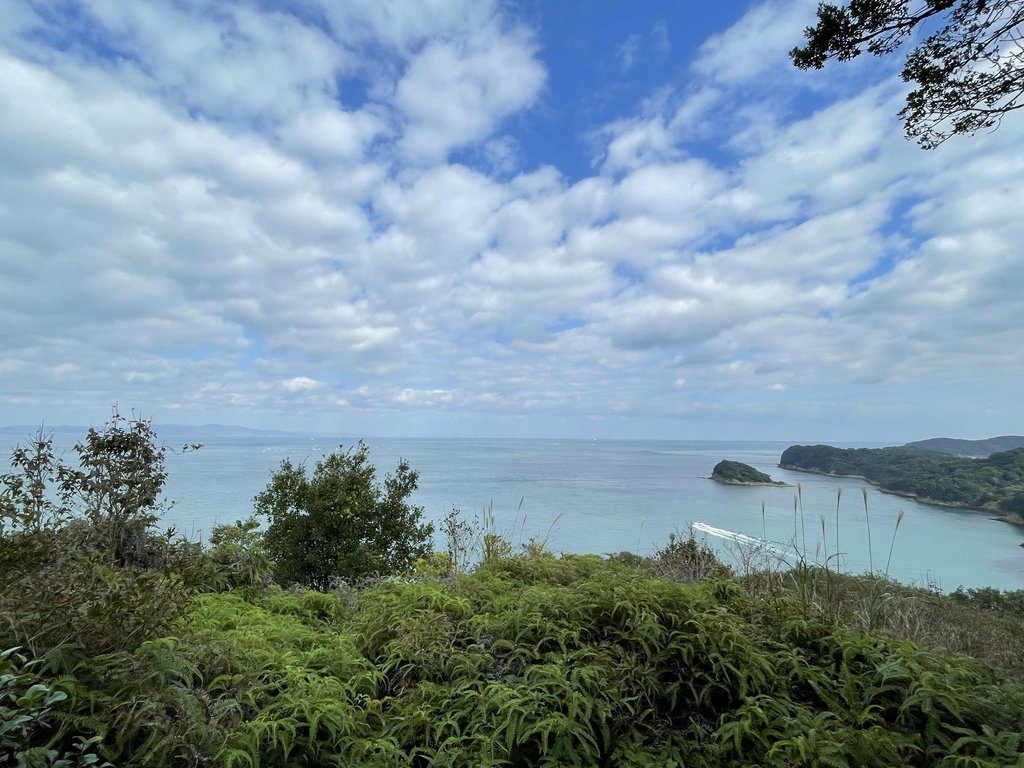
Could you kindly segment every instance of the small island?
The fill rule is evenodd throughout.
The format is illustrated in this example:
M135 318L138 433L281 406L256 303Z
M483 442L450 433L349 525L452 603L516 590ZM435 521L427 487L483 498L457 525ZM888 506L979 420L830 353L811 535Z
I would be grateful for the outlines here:
M787 486L787 483L773 480L769 475L759 471L744 463L727 460L722 460L714 468L710 479L723 484L757 486Z

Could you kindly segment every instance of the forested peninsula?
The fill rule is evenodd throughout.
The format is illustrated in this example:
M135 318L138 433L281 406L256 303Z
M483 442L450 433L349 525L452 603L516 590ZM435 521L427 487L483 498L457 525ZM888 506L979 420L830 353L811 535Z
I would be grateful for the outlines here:
M862 477L887 492L905 495L926 503L993 511L1006 521L1024 525L1024 448L995 453L985 458L967 458L908 447L842 449L827 445L796 445L788 448L782 454L779 466L786 469L833 475Z

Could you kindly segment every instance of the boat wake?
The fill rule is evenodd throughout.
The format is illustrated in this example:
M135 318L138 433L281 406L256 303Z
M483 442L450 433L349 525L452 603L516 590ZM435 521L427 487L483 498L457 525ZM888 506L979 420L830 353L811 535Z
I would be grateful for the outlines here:
M784 558L788 559L792 554L779 547L771 542L741 533L719 528L700 522L692 523L693 528L711 536L736 543L745 546L763 547Z

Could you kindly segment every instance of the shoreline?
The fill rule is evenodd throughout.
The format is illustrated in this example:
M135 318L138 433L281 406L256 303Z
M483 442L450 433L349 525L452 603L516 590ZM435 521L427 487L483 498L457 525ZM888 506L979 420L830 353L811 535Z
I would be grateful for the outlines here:
M755 487L795 487L795 485L790 483L786 483L782 481L758 482L736 480L730 479L724 479L711 476L707 478L720 484L727 485Z
M1024 528L1024 517L1011 513L1005 513L998 509L987 507L980 507L954 502L931 499L911 492L889 489L877 482L860 475L835 473L786 465L779 463L778 467L786 470L837 478L859 479L876 488L882 493L910 499L919 503L931 506L972 511L988 515L989 519Z

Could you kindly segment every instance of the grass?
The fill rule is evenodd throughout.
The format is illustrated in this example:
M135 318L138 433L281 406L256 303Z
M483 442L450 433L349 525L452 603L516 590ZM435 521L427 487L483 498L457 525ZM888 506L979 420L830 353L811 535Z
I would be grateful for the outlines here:
M754 599L768 601L794 596L805 615L835 626L844 626L912 641L934 649L972 656L1017 679L1024 679L1024 592L1001 592L995 589L959 591L945 596L935 588L906 586L889 577L889 572L904 514L900 509L890 538L884 570L875 572L871 531L871 521L866 489L862 491L870 572L858 575L842 573L839 527L842 488L836 490L836 552L825 552L821 563L807 559L806 545L798 548L796 530L804 531L802 491L799 485L794 501L794 537L789 550L795 555L795 566L783 557L774 556L767 540L762 546L738 548L733 557L740 565L737 578ZM821 516L822 541L827 541L825 519Z

